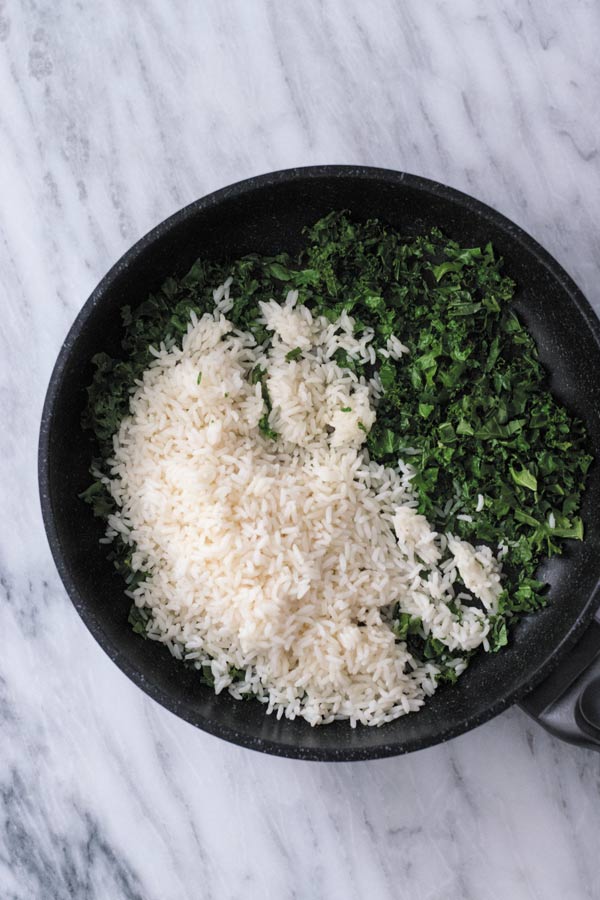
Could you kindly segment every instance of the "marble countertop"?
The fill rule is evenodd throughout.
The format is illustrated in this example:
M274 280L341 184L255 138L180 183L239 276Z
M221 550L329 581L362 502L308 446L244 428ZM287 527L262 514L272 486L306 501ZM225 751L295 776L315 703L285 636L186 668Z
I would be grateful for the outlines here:
M4 515L0 540L0 896L8 900L71 898L145 900L403 898L422 900L580 900L597 897L600 842L600 756L559 743L517 709L452 742L408 757L369 763L332 765L282 760L245 751L197 731L147 698L110 662L81 624L55 572L42 528L36 486L36 441L43 396L56 353L74 316L103 273L141 234L184 204L220 186L270 169L329 162L377 165L419 173L468 191L514 219L557 256L600 312L600 53L600 10L595 0L520 2L349 0L203 0L87 0L0 0L0 279L3 317L0 332L0 450Z

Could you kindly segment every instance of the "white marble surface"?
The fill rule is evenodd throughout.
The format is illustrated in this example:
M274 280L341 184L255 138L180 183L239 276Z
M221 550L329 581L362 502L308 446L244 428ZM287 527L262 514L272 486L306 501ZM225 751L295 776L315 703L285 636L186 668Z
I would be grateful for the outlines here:
M102 274L133 241L178 207L219 186L259 172L296 165L330 162L375 164L420 173L467 190L514 218L557 255L600 311L600 8L595 0L505 0L486 4L473 0L270 0L0 0L0 395L3 522L0 526L0 896L6 900L73 898L154 900L288 898L415 898L419 900L580 900L599 897L600 757L557 742L516 710L451 743L409 757L370 763L331 765L280 760L242 750L192 729L145 697L103 655L75 614L53 568L41 525L36 488L36 438L43 396L55 355L76 312Z

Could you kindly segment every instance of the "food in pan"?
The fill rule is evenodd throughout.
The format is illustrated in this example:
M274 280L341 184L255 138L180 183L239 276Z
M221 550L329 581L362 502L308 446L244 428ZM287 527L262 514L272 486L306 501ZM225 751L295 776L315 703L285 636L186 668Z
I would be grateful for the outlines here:
M124 308L122 356L97 355L83 425L94 432L100 452L92 467L94 481L83 496L106 521L111 557L127 583L131 624L140 635L163 643L217 692L227 689L237 698L256 697L278 716L303 717L313 726L347 718L351 724L378 725L419 709L442 682L455 682L476 652L497 652L508 642L510 625L546 603L545 585L535 578L540 559L562 552L564 540L584 538L579 508L591 457L585 428L549 393L534 341L513 308L515 286L491 246L464 248L436 230L408 239L376 220L357 222L335 211L308 229L301 257L250 255L232 262L197 261L185 276L171 279L136 309Z

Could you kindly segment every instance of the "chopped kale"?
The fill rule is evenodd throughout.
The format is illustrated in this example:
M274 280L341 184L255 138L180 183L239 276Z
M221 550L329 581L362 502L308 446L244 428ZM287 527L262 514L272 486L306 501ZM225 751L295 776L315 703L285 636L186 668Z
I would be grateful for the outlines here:
M147 626L151 616L150 611L143 607L138 607L133 603L129 612L128 621L135 633L145 637L147 636Z
M492 651L508 643L508 626L519 616L546 604L545 586L534 575L542 558L562 553L564 539L583 539L583 524L578 512L592 455L585 428L549 391L536 346L514 307L515 285L491 246L464 248L437 230L409 239L378 221L354 222L346 213L332 212L306 231L306 247L298 259L283 253L268 258L253 254L231 262L197 261L183 278L171 278L137 308L123 307L122 357L114 358L103 352L93 357L94 371L82 424L94 434L102 459L111 456L112 437L129 408L130 392L152 358L150 346L169 346L184 336L192 310L198 317L213 308L213 289L231 276L233 305L228 314L236 328L251 332L259 346L270 339L260 313L260 301L281 300L293 289L313 313L334 321L344 312L353 317L355 335L372 328L378 361L369 367L339 348L333 356L337 364L367 378L377 372L384 392L366 442L371 459L390 466L409 452L421 512L438 531L449 530L468 541L507 546L505 592L488 639ZM440 680L455 680L454 657L438 640L424 637L419 621L402 614L394 621L397 640L406 640L419 659L434 660L441 668ZM81 497L104 519L114 508L113 500L97 474L103 464L96 460L92 469L94 481ZM131 570L131 548L117 541L112 548L113 563L132 586L145 576ZM268 422L271 408L264 371L257 367L250 378L261 386L266 411L259 422L260 433L276 442L279 438ZM399 362L390 357L387 343L394 334L410 349ZM133 615L133 628L146 630L139 611ZM297 360L303 351L294 347L286 359ZM469 512L473 521L456 518L459 512ZM476 512L479 495L485 497L483 508ZM448 510L447 498L457 498Z
M262 434L266 437L272 440L277 440L278 436L277 432L272 429L269 424L269 416L266 412L259 421L258 426Z

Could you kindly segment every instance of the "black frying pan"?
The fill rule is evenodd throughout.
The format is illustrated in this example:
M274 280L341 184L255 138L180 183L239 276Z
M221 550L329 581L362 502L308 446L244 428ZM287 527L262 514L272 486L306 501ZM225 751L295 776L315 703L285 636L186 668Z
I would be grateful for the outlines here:
M75 607L100 645L130 678L159 703L200 728L241 745L284 756L323 760L355 760L395 755L432 745L471 729L518 701L554 733L580 744L600 749L600 625L592 621L600 598L600 465L593 465L583 508L586 541L570 543L564 555L543 565L542 577L551 583L549 606L519 623L508 648L496 655L479 655L456 686L440 688L422 711L378 728L351 728L343 721L312 729L304 720L278 721L256 701L236 702L228 694L216 695L158 644L136 637L127 622L129 603L123 596L123 586L98 542L104 528L77 496L89 483L88 468L93 447L78 425L91 375L90 357L98 351L119 352L121 305L139 303L170 274L183 274L197 257L236 257L249 252L299 251L303 227L333 209L349 208L356 218L379 217L409 236L435 225L464 245L479 245L491 240L506 262L506 271L518 282L517 307L535 337L554 392L586 422L600 456L600 324L586 301L568 275L535 241L503 216L468 196L422 178L379 169L327 166L279 172L241 182L193 203L157 227L127 252L96 288L70 330L53 371L43 413L39 449L39 478L44 521L55 562Z

